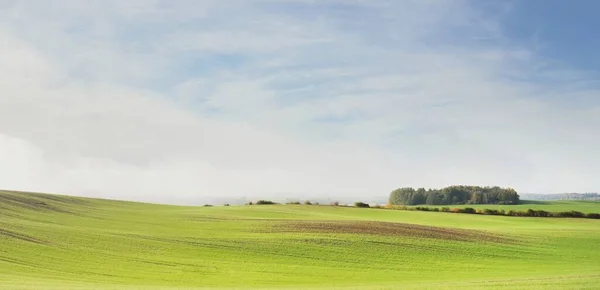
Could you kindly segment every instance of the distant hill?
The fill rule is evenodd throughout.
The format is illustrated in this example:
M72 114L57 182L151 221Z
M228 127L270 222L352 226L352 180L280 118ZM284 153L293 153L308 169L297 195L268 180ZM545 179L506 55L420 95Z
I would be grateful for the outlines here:
M524 193L519 195L522 200L581 200L596 201L600 201L600 194L596 193L570 193L548 194L532 194Z

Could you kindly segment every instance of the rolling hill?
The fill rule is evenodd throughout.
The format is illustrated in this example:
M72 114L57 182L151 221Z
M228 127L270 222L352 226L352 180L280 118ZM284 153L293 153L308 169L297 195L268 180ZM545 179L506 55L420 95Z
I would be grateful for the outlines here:
M279 205L212 207L173 206L32 193L0 191L0 283L3 289L271 289L588 289L597 289L600 279L600 221L586 219L530 218L474 215L325 206Z

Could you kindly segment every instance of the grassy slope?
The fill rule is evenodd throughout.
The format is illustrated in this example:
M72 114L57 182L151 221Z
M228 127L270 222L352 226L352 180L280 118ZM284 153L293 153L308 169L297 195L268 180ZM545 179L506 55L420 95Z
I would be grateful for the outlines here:
M477 209L494 209L501 210L503 209L507 211L511 210L522 211L527 211L528 209L539 210L544 210L552 212L577 211L585 213L600 213L600 202L592 201L578 201L572 200L550 201L535 201L523 200L521 204L517 205L495 205L491 204L473 205L446 205L446 207L455 208L462 208L469 207ZM428 207L436 207L440 208L445 206L439 206L421 205Z
M600 282L600 220L521 218L440 213L312 206L181 207L45 195L0 192L0 279L3 289L162 289L287 287L325 289L335 288L364 289L432 289L464 287L483 289L594 289ZM374 233L367 230L380 227L403 230L394 234ZM400 223L453 228L444 230L407 226ZM325 220L340 222L333 228L318 228ZM359 230L362 221L394 222L390 223L370 223L366 229ZM506 237L502 242L489 237ZM305 220L300 227L293 220Z

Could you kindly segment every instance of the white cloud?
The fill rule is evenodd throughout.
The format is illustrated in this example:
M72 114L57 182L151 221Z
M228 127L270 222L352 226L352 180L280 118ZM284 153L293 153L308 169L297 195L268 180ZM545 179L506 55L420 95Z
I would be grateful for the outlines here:
M281 197L323 195L351 199L385 195L396 186L443 186L456 183L509 185L521 191L594 191L600 186L591 174L600 170L600 155L594 147L600 140L594 130L600 125L598 91L588 86L590 76L573 68L549 68L528 47L514 43L501 33L501 16L474 9L461 1L367 1L256 1L166 1L100 1L96 2L64 1L59 5L22 1L0 7L0 170L0 187L164 202L185 203L219 197ZM554 80L569 80L557 85Z

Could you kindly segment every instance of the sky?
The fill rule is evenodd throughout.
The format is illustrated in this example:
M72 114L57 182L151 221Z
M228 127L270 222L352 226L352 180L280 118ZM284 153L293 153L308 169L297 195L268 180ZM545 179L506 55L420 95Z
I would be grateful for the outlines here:
M384 196L397 187L441 187L457 184L510 186L523 193L600 192L600 62L599 1L542 0L521 1L347 0L258 0L34 1L0 0L0 188L176 204L193 204L239 198L306 199L314 197L349 200L364 200Z

